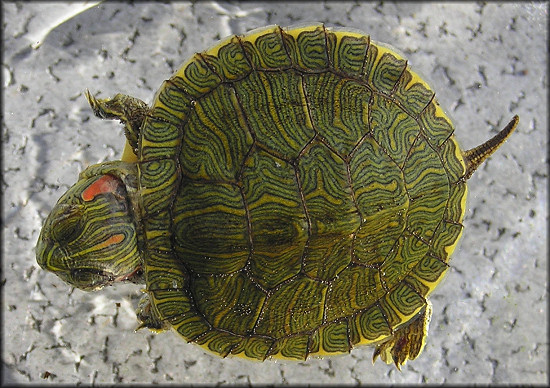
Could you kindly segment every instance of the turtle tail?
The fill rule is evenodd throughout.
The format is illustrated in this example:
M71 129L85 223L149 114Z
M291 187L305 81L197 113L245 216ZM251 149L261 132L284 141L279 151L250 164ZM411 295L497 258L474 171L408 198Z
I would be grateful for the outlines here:
M519 122L519 116L515 115L505 128L504 128L497 134L495 136L484 143L472 149L463 152L463 156L466 166L466 172L462 179L465 180L469 179L479 166L504 143L516 128Z

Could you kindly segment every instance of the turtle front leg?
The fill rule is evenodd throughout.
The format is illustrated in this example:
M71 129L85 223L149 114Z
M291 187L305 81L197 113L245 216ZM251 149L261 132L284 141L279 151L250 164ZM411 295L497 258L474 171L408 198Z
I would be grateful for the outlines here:
M146 293L141 297L138 306L136 310L136 315L140 323L135 331L139 330L145 327L152 331L158 333L167 330L170 326L158 318L157 314L151 304L150 298L146 290L141 290Z
M426 307L413 322L402 328L397 329L391 339L376 346L373 356L373 364L379 355L382 360L388 364L394 363L396 367L400 370L401 366L405 364L407 360L414 360L421 352L424 346L428 331L429 324L432 313L432 307L431 303L428 299Z
M113 98L97 99L86 89L85 95L95 115L100 118L105 119L119 119L125 128L125 135L135 157L137 157L138 147L138 142L140 130L145 117L149 111L147 104L141 100L134 97L122 94L116 94ZM123 160L130 161L131 158L127 155L123 155Z

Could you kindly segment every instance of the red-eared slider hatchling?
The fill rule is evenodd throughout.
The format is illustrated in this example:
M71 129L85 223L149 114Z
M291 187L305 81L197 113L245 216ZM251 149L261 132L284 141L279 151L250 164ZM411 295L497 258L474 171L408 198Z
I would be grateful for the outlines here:
M172 328L185 339L222 356L233 355L262 360L270 357L296 359L349 352L355 345L375 345L374 356L399 366L417 357L424 346L431 309L428 297L449 267L448 261L462 232L467 188L466 181L481 163L503 143L519 123L517 115L497 136L473 150L461 151L454 136L454 126L437 103L432 90L397 53L357 31L327 27L321 24L284 29L275 25L228 38L187 61L157 92L151 107L135 98L119 94L108 100L85 94L96 116L121 120L125 127L128 146L121 160L92 165L80 174L78 182L61 197L44 224L37 245L37 263L78 289L93 290L121 281L145 283L145 294L136 312L142 326L157 330Z

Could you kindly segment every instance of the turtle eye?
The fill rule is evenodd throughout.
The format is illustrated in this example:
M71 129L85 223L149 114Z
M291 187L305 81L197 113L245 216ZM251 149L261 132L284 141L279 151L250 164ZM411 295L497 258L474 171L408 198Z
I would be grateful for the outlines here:
M70 271L70 283L79 288L83 290L87 290L89 291L98 289L104 286L110 284L114 280L113 276L103 271L98 269L86 268L78 268Z
M52 227L52 236L54 240L61 244L66 243L72 242L77 238L81 231L81 225L80 225L82 218L79 211L77 207L72 206L69 208L63 209L63 211L60 215L58 219L53 222Z

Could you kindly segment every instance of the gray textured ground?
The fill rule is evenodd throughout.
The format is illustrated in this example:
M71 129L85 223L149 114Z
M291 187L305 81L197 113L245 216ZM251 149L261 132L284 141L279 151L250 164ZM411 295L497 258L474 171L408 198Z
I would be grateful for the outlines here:
M57 5L36 2L2 3L4 47L3 80L3 246L2 269L3 323L2 382L63 383L166 383L267 384L428 382L433 383L547 383L547 159L547 3L489 4L385 3L232 3L212 2L164 4L136 3L132 5L109 3L91 8L65 21L63 15L79 4ZM270 24L289 25L311 21L357 28L401 50L437 91L439 101L455 121L458 140L467 149L489 138L516 113L522 118L516 134L471 179L465 234L456 252L447 278L433 294L434 312L427 345L420 358L406 365L401 373L381 362L371 365L372 348L356 348L348 355L299 363L266 361L261 363L215 357L169 333L155 335L147 331L132 332L137 323L133 311L139 297L139 287L130 285L107 289L93 294L71 289L54 276L37 268L33 250L42 222L60 195L75 181L78 173L89 164L119 158L124 136L118 124L95 119L82 94L86 87L106 97L122 91L150 102L157 87L191 54L207 47L223 36Z

